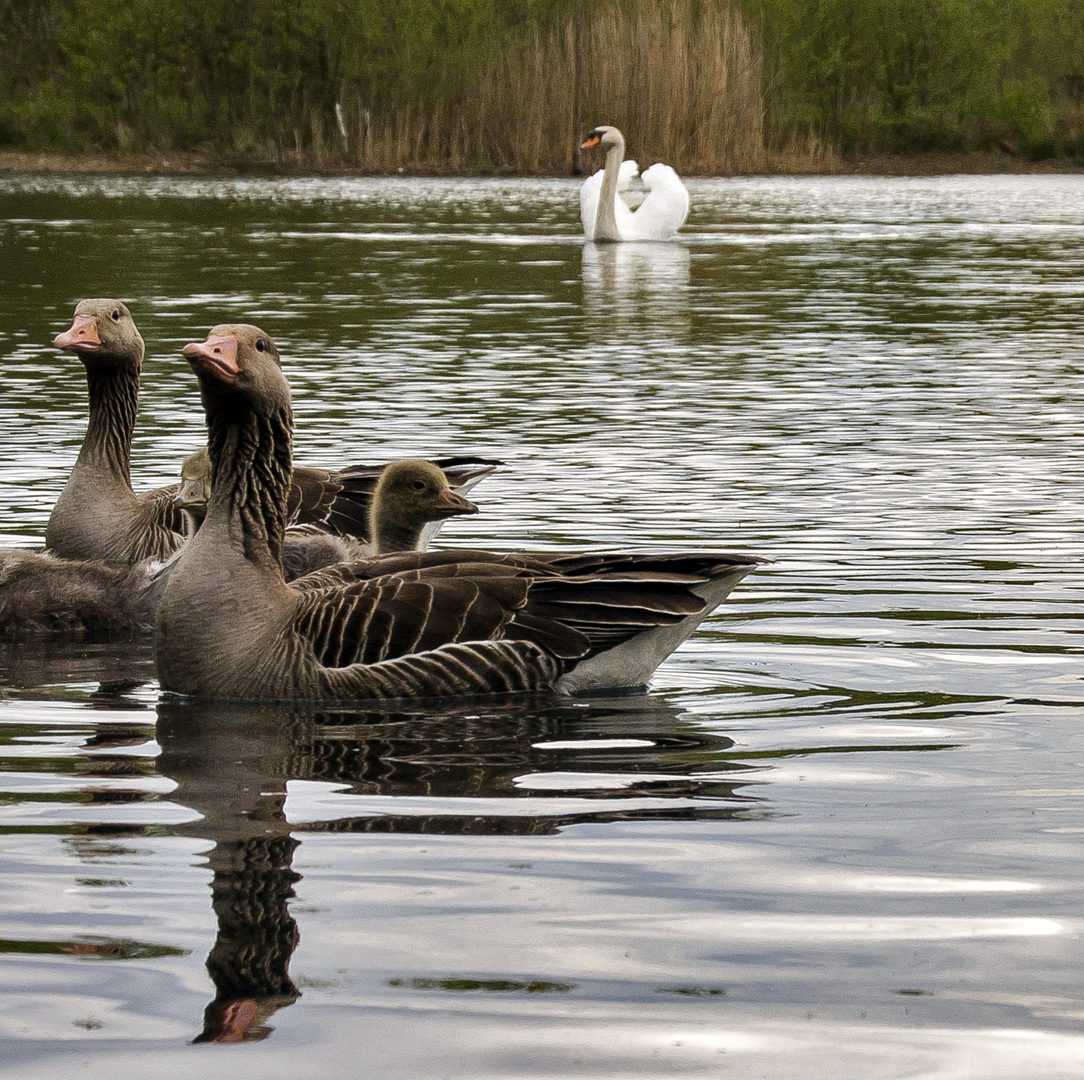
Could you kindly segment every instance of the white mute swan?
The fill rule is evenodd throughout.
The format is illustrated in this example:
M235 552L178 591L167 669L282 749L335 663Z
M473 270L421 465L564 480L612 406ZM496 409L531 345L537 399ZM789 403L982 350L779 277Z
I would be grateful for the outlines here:
M669 240L686 220L689 207L689 197L686 188L672 167L659 163L645 170L641 178L647 193L634 211L623 196L638 171L635 161L623 161L625 145L623 134L613 126L602 126L591 130L580 149L603 147L607 150L604 168L587 179L581 187L581 218L586 238L595 241Z

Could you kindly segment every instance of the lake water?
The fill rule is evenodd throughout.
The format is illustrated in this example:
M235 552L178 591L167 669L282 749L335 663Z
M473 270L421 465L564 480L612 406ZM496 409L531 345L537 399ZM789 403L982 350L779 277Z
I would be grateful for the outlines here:
M133 468L137 489L170 481L203 434L195 380L178 351L220 321L256 321L278 341L295 395L298 461L333 466L419 454L478 453L508 463L473 493L483 513L447 524L440 541L500 548L725 548L772 556L658 673L647 695L487 702L385 711L202 707L159 699L148 644L8 643L0 654L0 1075L23 1078L149 1076L459 1078L652 1077L1078 1077L1084 1069L1084 596L1079 568L1084 557L1084 177L697 180L680 243L584 247L573 181L160 179L0 176L1 541L34 547L83 437L87 400L80 364L50 346L82 296L123 297L149 343Z

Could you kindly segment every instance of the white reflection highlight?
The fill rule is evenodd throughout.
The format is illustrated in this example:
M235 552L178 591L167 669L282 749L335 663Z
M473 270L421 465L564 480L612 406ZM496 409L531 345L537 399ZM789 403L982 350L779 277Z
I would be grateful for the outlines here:
M582 814L598 814L613 811L629 812L670 811L687 807L702 810L709 807L726 807L734 805L726 800L700 797L625 797L612 799L567 797L563 798L494 798L361 795L348 793L348 786L320 781L289 780L285 817L291 826L350 818L392 816L396 817L425 816L519 817L550 818ZM593 790L603 786L618 790L626 785L622 782L611 783L610 778L595 774L588 785L571 783L586 774L568 774L569 780L562 775L561 788L588 787Z
M659 320L666 320L670 328L685 330L688 311L690 253L688 247L675 243L627 243L584 244L582 259L582 274L585 315L592 321L604 322L611 331L618 333L622 330L650 327L657 333ZM680 320L675 328L674 318Z
M601 749L651 747L656 744L649 740L630 738L606 739L559 740L547 742L540 742L532 744L535 749L559 750L570 749Z
M856 891L903 894L938 895L948 894L1011 893L1040 891L1043 887L1040 883L1008 880L950 879L946 878L894 876L876 876L850 879L844 883Z
M842 942L875 944L890 941L942 941L978 938L1047 937L1066 933L1070 929L1064 922L1046 918L1024 917L830 916L806 914L745 915L729 911L725 915L653 920L655 931L661 935L665 926L688 937L728 942L772 943L793 942L819 945ZM597 939L618 935L624 940L637 924L624 917L608 918L604 915L591 915L568 922L589 922Z

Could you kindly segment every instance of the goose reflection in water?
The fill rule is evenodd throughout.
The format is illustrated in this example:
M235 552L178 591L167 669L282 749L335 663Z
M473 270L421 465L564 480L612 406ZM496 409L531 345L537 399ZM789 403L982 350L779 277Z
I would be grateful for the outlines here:
M581 267L585 315L589 321L602 320L608 331L615 334L650 327L656 332L661 319L671 331L684 330L688 319L691 258L689 248L679 243L626 242L619 244L584 244Z
M266 1038L272 1014L301 997L288 968L300 934L288 906L300 877L291 864L305 831L431 833L454 835L548 835L575 823L641 818L743 816L760 801L737 793L751 766L718 759L734 742L686 723L681 711L655 696L633 695L603 699L458 702L454 708L413 703L401 711L319 710L163 699L157 712L158 772L177 783L172 798L201 817L173 828L177 834L211 840L212 902L219 929L206 966L216 989L197 1042L238 1042ZM289 780L325 781L341 786L315 814L285 814ZM557 772L566 777L578 770L586 783L538 791L522 785L523 776ZM412 809L387 812L387 796L409 799ZM375 795L383 798L380 814L365 804ZM724 780L718 773L723 766L736 779ZM508 812L511 799L526 812Z

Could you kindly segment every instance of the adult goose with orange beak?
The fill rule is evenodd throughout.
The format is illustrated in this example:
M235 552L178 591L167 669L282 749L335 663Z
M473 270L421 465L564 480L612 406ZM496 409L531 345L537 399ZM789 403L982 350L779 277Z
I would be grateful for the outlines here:
M185 542L183 517L172 501L173 489L160 489L137 496L130 479L131 447L137 411L144 342L127 307L117 299L85 299L77 305L71 327L54 339L55 347L74 353L85 365L90 406L88 428L74 467L46 526L46 548L51 553L66 559L99 560L114 566L128 566L150 559L165 560Z
M145 346L128 307L117 299L99 298L79 301L70 329L56 336L54 346L75 354L85 366L90 404L88 428L73 469L46 526L46 546L49 553L66 559L103 561L114 567L134 566L148 560L167 561L186 541L185 502L176 500L177 484L137 495L131 484L131 454ZM350 548L338 536L369 542L371 498L385 466L364 464L333 471L300 466L292 471L288 502L289 522L323 532L309 542L305 555L312 565L322 565L338 551ZM455 457L438 460L452 488L463 495L502 464L493 458ZM418 542L423 548L446 519L435 518L425 524ZM320 558L320 544L333 554Z
M473 550L400 553L332 567L286 584L281 559L291 465L292 416L289 391L273 340L254 325L219 325L204 342L186 345L183 352L198 377L207 420L213 484L205 522L180 556L157 610L156 660L161 688L178 693L246 699L385 699L546 690L568 693L645 684L655 669L761 560L752 556L718 553L543 555L497 554Z

